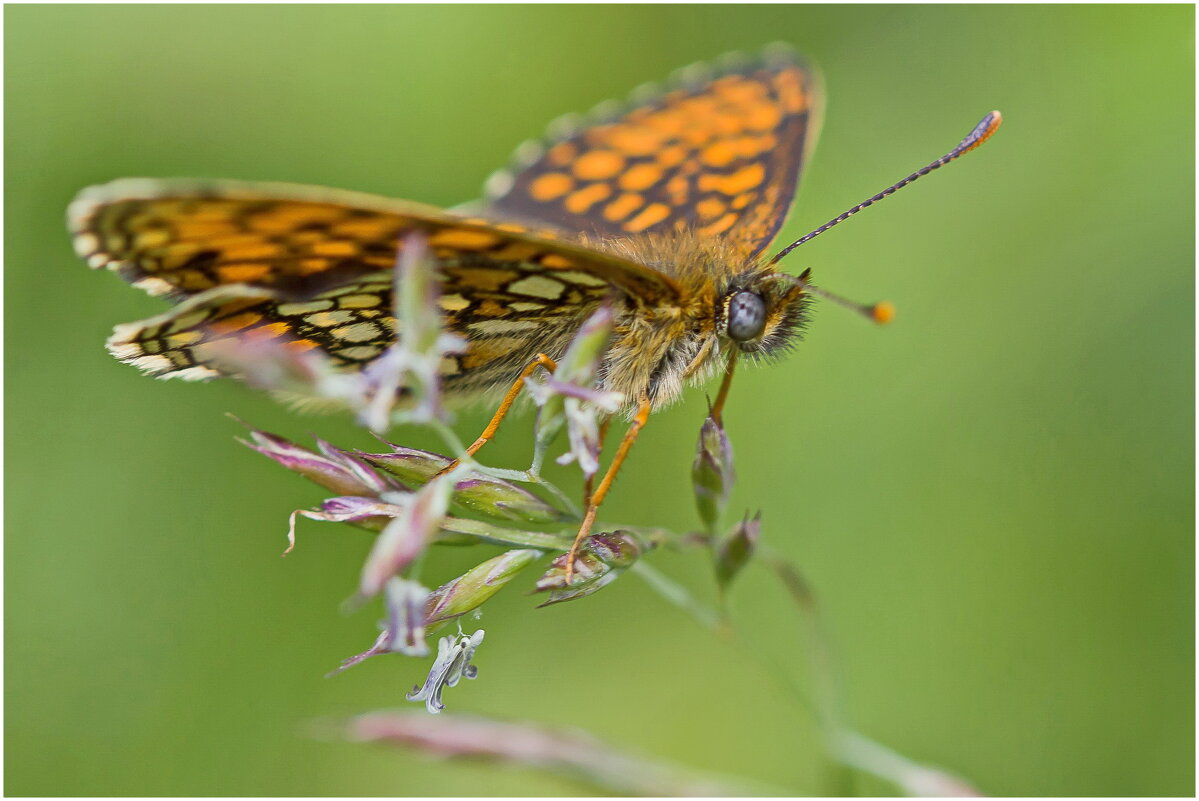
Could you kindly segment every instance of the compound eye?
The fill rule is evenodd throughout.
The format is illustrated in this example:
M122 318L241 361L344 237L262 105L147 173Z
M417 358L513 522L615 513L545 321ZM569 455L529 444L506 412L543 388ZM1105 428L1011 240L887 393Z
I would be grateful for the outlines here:
M754 292L740 291L731 297L728 304L727 319L727 333L730 338L738 342L745 342L756 338L763 332L766 319L766 310L764 300Z

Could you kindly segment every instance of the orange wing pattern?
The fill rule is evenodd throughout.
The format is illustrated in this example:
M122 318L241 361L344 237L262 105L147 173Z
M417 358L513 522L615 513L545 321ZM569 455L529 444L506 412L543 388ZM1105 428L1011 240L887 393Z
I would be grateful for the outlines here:
M681 71L679 86L620 114L603 115L590 127L571 126L540 148L522 147L526 157L517 170L497 173L487 184L488 214L498 219L510 218L551 225L568 232L583 232L606 236L625 236L693 229L706 236L720 236L732 241L748 261L769 244L783 223L792 202L805 152L814 138L818 92L814 73L788 52L773 51L757 62L734 65L715 75L698 68Z
M638 264L557 239L554 233L535 233L524 227L459 217L431 207L360 193L286 184L127 179L84 190L67 209L76 252L94 269L107 268L152 294L181 298L231 283L270 289L283 298L301 299L369 273L391 270L405 234L423 232L438 262L477 266L484 270L516 265L529 270L585 272L618 290L650 303L674 298L679 290L668 277Z

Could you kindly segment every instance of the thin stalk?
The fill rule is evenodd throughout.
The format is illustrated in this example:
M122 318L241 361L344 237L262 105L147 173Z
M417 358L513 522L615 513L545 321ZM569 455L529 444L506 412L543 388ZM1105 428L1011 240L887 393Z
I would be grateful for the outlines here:
M684 587L663 574L640 559L631 566L630 571L636 574L664 599L688 613L704 627L719 633L728 634L727 626L718 613L698 600Z

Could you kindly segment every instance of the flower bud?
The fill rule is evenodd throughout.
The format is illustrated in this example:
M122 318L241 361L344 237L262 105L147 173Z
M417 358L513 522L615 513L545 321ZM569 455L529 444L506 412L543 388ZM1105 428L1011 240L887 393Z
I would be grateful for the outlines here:
M696 455L692 468L692 482L699 515L709 533L714 532L721 518L734 482L733 454L730 442L721 424L709 415L703 424L698 441Z
M318 439L319 454L304 448L284 438L251 428L250 433L252 442L240 441L248 447L270 458L283 466L340 495L353 496L377 496L384 491L404 489L403 485L385 474L381 474L357 458Z
M752 556L760 536L760 525L761 513L751 519L747 518L736 525L724 539L718 542L714 553L716 577L719 587L723 592L733 579L747 563Z
M528 491L509 482L474 472L455 484L451 500L454 505L498 520L539 524L559 521L564 517L563 513ZM452 462L448 457L425 451L393 445L394 453L380 454L355 453L358 457L406 482L416 485L423 484Z
M543 552L535 549L521 549L509 551L481 563L457 578L433 591L428 597L425 608L425 616L428 625L449 620L474 610L488 600L522 570L542 556Z
M641 556L649 548L631 532L623 530L613 532L594 534L585 539L580 548L575 561L572 580L567 584L566 571L568 554L564 554L553 560L550 567L537 582L535 588L537 592L549 591L549 598L542 606L572 600L592 594L611 583Z

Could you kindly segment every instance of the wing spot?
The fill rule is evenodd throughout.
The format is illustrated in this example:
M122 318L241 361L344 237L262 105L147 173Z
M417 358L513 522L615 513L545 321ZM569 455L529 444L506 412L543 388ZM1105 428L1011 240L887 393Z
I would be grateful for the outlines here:
M700 155L701 160L707 165L713 167L724 167L736 160L738 153L733 144L727 141L718 141L705 148Z
M311 340L301 339L283 343L284 347L296 353L303 353L318 347L317 343Z
M807 110L807 95L802 84L799 71L795 68L781 72L775 76L773 81L776 93L785 112L793 114Z
M684 162L688 156L688 150L680 145L671 145L657 153L656 160L663 168L670 168L675 167Z
M555 200L571 191L574 187L574 182L571 177L563 173L552 172L537 176L529 185L529 195L538 202L549 202Z
M579 285L597 287L606 286L608 282L596 276L581 272L575 271L563 271L561 272L555 272L554 277L558 279Z
M744 125L751 129L761 131L768 131L777 127L782 118L782 111L776 106L764 103L754 106L743 118Z
M731 196L745 192L761 184L765 177L765 170L763 164L755 163L728 175L704 174L699 176L699 188L704 191L716 191Z
M645 120L645 124L659 132L675 137L681 134L692 122L685 114L675 110L663 110L648 116Z
M469 307L471 302L460 294L450 294L448 295L443 295L438 298L438 304L443 311L452 312L460 311Z
M217 268L221 283L245 283L258 280L267 276L270 271L270 266L265 264L248 263L250 264L226 264Z
M604 180L613 177L625 167L625 159L620 154L610 150L595 150L580 155L572 165L572 171L577 178L590 181Z
M355 243L347 241L329 240L315 241L310 247L312 255L334 257L343 257L352 256L358 254L359 248Z
M352 325L345 326L332 330L331 334L341 340L352 342L367 342L378 337L381 333L377 326L369 322L360 322Z
M101 246L99 238L91 233L80 233L75 236L73 243L75 253L80 257L85 258L99 250Z
M726 136L730 136L738 134L742 132L745 126L744 112L738 108L734 108L730 109L726 108L724 113L719 116L713 118L709 123L714 132Z
M652 186L663 178L663 173L658 167L650 163L640 163L632 167L621 175L618 182L621 188L627 191L641 191Z
M186 218L175 221L175 234L178 239L188 239L209 240L216 237L237 234L238 230L235 224L229 220L201 221L195 221Z
M727 208L726 204L717 198L709 197L696 204L696 209L702 219L707 220L711 220L716 218L726 212Z
M241 314L232 316L218 322L216 325L224 331L236 331L244 329L258 322L262 319L262 315L254 312L246 312Z
M660 132L641 126L619 126L610 132L606 138L607 144L626 155L635 157L651 155L659 151L664 144L665 136Z
M321 312L304 317L304 321L310 325L319 328L330 328L336 325L341 325L349 322L355 318L353 312L341 310Z
M334 351L334 355L344 360L363 361L368 361L377 357L381 351L381 348L377 346L361 345L343 348Z
M339 297L337 302L339 307L343 309L375 309L382 305L380 297L372 294L358 294Z
M519 262L531 260L541 250L538 246L525 242L513 241L498 249L491 251L489 255L498 261Z
M172 347L180 347L193 344L202 338L203 334L198 331L192 330L190 331L183 331L168 335L166 339L167 344ZM147 350L150 350L149 345L158 343L152 342L146 342Z
M560 255L553 253L547 253L540 258L540 264L551 269L566 269L575 266L574 262Z
M547 160L556 167L564 167L570 164L578 156L578 150L577 146L570 142L562 142L549 149L547 156Z
M181 331L192 327L200 323L209 317L209 310L199 310L179 316L170 321L169 331Z
M606 220L614 222L624 219L645 203L642 195L625 193L610 203L603 210L603 215Z
M502 317L507 315L508 311L506 307L493 299L489 298L483 301L475 310L476 315L488 317Z
M758 82L745 79L737 75L730 75L717 79L712 86L721 97L729 103L747 104L762 100L765 93L764 87Z
M586 213L593 205L608 198L612 192L611 187L606 183L594 183L573 193L566 198L563 205L570 212L576 214Z
M716 132L712 127L697 126L686 128L680 138L685 142L695 148L705 144L713 139Z
M281 316L288 317L300 316L326 310L332 307L333 301L325 299L296 303L290 303L280 304L276 309L276 313Z
M300 259L297 266L298 272L302 275L308 275L323 272L329 269L331 265L328 259L318 258Z
M429 239L429 244L434 247L444 247L462 250L475 251L485 250L500 244L500 237L491 232L459 228L446 228L433 234Z
M687 200L689 192L689 183L687 178L681 175L677 175L667 182L666 188L671 204L677 207L684 205Z
M706 235L717 235L725 232L733 226L739 217L739 215L733 212L729 212L715 222L703 227L699 228L700 233Z
M624 224L623 228L627 231L634 232L640 232L666 219L670 214L670 207L662 203L653 203L648 206L637 215Z
M508 285L507 291L511 293L554 300L560 297L565 288L562 283L546 276L540 275L531 275Z
M167 243L171 240L172 235L170 230L163 226L143 230L137 234L137 246L142 249L151 249L159 247Z
M405 229L406 221L401 219L389 218L359 217L342 221L331 227L330 231L331 235L361 240L385 240L394 241L398 239L401 232Z
M464 268L460 267L450 272L455 284L469 288L475 291L501 291L507 283L515 279L520 275L516 271L484 268Z
M243 335L248 341L261 341L275 338L290 333L291 327L289 323L282 321L275 321L246 331Z

